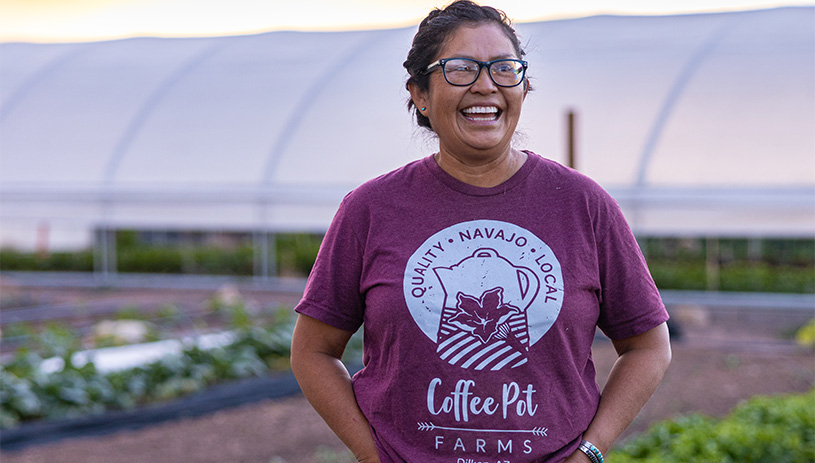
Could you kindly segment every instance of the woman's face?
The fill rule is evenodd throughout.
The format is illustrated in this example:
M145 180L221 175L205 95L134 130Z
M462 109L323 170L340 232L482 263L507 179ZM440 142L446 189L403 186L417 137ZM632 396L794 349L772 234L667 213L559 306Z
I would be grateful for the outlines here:
M526 92L524 83L514 87L498 87L490 78L486 69L482 69L477 81L469 86L453 86L446 82L441 69L437 68L430 76L429 90L425 92L411 87L411 95L418 108L427 108L422 113L430 119L434 132L438 135L441 153L452 155L463 161L475 162L488 161L509 152L511 140L518 122ZM436 59L458 57L486 61L505 58L518 59L513 44L498 24L489 23L473 26L460 26L448 39Z

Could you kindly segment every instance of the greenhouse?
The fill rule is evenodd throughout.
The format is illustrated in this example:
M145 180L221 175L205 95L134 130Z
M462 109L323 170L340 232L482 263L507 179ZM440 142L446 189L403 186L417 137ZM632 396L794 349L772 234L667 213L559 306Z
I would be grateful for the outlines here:
M5 43L0 46L0 245L25 249L90 246L109 250L113 230L207 230L250 233L262 244L277 232L324 232L341 198L358 183L433 152L436 140L416 126L406 108L404 61L415 27L401 29L321 33L275 32L246 36L185 39L142 38L88 43L50 44ZM516 145L566 164L573 149L574 167L595 179L619 201L634 230L639 236L756 237L810 238L815 234L815 6L756 11L655 17L602 16L516 25L525 43L533 91L527 96ZM573 145L567 135L569 114L573 114Z

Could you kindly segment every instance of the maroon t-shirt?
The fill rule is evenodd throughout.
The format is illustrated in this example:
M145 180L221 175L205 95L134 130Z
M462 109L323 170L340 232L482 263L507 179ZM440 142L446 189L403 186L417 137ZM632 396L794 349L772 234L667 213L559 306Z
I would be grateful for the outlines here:
M499 186L484 189L460 182L439 168L432 155L361 185L344 199L327 233L297 311L344 330L355 331L364 324L363 369L353 378L355 396L370 425L383 462L498 463L559 462L574 451L595 413L600 397L590 350L597 325L613 340L644 333L667 320L667 315L636 242L615 201L591 179L530 152L527 161L515 175Z

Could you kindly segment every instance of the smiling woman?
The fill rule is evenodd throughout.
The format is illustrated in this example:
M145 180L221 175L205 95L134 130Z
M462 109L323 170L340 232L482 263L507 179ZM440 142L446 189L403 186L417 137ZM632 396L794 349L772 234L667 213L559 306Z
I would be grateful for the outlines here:
M596 462L628 426L658 385L670 360L666 312L634 238L614 200L592 180L531 152L516 149L511 142L529 89L520 41L505 14L493 8L462 0L432 11L421 23L404 66L408 71L409 107L419 125L435 133L439 144L438 152L368 182L345 197L323 241L303 298L296 308L300 315L293 335L291 366L307 399L361 462L484 461L574 463ZM598 326L612 339L620 358L601 396L590 350ZM340 361L349 338L364 324L364 368L352 378Z
M471 23L459 27L454 34L442 42L444 46L435 55L440 61L461 58L476 64L478 72L470 72L470 82L459 81L457 75L468 72L457 69L448 69L449 61L437 73L434 62L427 71L419 71L428 78L420 81L414 77L410 55L405 65L412 74L407 86L411 96L412 105L419 105L419 125L425 124L438 135L440 148L435 161L449 174L462 181L483 187L493 187L510 178L522 165L526 155L509 147L520 117L522 104L528 89L523 72L511 73L515 77L505 85L498 85L493 76L492 63L488 72L481 72L480 60L504 62L513 58L517 68L524 69L524 64L520 59L523 53L517 43L507 36L514 36L514 31L494 23Z

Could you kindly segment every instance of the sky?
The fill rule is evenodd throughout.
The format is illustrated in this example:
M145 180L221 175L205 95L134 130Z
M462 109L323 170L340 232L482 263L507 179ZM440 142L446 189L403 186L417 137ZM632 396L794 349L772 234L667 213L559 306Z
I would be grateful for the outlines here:
M443 6L451 0L0 0L0 41L57 42L93 41L140 36L175 37L195 37L251 34L275 30L299 30L303 31L369 29L400 27L415 25L434 7ZM480 2L504 10L516 23L605 14L671 14L758 9L792 5L814 5L812 0L763 1L759 0L580 0L560 1L524 0L487 0Z

